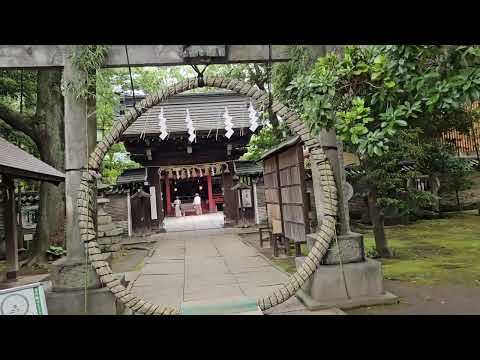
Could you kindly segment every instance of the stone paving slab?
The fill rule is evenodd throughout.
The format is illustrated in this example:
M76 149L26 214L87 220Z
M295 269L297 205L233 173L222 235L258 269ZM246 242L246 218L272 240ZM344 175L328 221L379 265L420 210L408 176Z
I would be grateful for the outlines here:
M271 294L278 286L279 285L261 286L255 286L244 284L239 284L240 287L245 295L249 297L259 298L267 296Z
M287 276L276 271L268 270L262 271L256 271L252 272L240 273L236 274L236 277L239 284L244 284L245 287L262 286L276 285L280 285L289 279Z
M233 284L237 285L236 279L233 275L228 273L222 274L209 274L203 275L203 274L195 276L187 276L185 279L185 290L192 288L196 288L200 287L203 288L207 288L211 286Z
M240 296L244 295L241 289L238 285L217 285L215 286L204 287L200 290L196 291L188 292L185 291L184 296L184 301L204 300L209 299L215 299L225 297L229 297Z
M268 295L281 284L288 280L288 275L275 267L252 247L242 242L238 235L239 229L221 228L216 229L174 232L169 232L152 236L157 242L153 255L145 261L145 265L132 287L132 291L148 300L160 305L180 306L184 302L200 301L207 302L218 301L223 298L244 297L256 299ZM298 314L311 313L294 297L285 303L268 310L269 314ZM207 215L176 219L174 225L180 227L182 221L191 227L201 227L210 221ZM196 220L202 223L192 225Z
M141 274L134 283L134 287L139 286L156 286L158 289L167 288L183 287L184 282L184 278L183 274L158 275L151 275Z
M184 266L185 266L183 262L174 262L172 263L156 263L146 264L143 268L142 272L146 275L158 275L179 274L184 274Z

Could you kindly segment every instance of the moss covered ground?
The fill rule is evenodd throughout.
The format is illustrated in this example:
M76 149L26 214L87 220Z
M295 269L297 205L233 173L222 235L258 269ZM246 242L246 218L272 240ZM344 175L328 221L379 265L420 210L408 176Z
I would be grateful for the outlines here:
M422 284L433 284L441 282L449 282L459 284L465 284L480 285L480 217L477 210L458 213L448 213L446 218L433 220L422 220L409 225L399 225L386 228L386 233L389 245L394 255L392 259L381 259L384 276L386 279L410 281ZM371 231L364 232L366 254L372 253L374 246L373 235Z
M452 213L446 214L446 218L433 220L421 220L409 225L400 225L387 227L386 232L389 245L394 254L392 259L380 259L385 279L408 281L420 284L450 283L480 286L480 217L477 211L466 211L459 213ZM293 257L270 259L274 264L290 274L296 270ZM365 249L367 256L374 253L374 242L372 230L354 230L364 233ZM302 245L302 253L306 254L307 250Z

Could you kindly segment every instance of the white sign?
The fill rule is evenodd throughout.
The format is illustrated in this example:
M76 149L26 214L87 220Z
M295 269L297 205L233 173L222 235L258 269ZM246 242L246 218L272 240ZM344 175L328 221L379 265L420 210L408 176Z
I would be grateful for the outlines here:
M48 315L44 290L40 282L32 284L4 290L0 290L0 315Z
M156 220L157 218L157 212L156 199L156 195L155 188L156 187L152 186L150 188L150 196L151 214L151 218L152 220Z
M242 195L243 207L248 208L252 207L251 189L242 189Z

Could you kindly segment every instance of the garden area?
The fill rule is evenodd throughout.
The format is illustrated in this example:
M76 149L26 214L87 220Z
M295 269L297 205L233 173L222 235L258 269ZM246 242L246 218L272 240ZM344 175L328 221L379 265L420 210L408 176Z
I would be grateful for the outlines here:
M392 254L392 258L380 258L386 289L401 297L399 305L377 306L346 310L350 314L382 314L445 313L449 314L470 313L480 313L480 216L477 209L468 211L445 213L443 218L431 220L419 220L408 225L386 226L386 234ZM296 272L295 259L292 249L289 256L273 257L273 251L268 247L259 249L258 240L252 236L245 239L254 246L276 266L287 273ZM371 226L354 226L353 231L363 233L366 257L376 257L375 243ZM302 244L302 254L307 255L307 248Z

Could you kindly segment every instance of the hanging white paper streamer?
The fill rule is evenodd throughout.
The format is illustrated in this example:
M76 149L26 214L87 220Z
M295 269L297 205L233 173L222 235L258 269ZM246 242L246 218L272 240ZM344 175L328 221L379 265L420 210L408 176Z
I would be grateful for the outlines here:
M255 131L258 127L259 126L257 121L258 121L259 118L258 117L257 112L254 108L252 103L250 100L249 110L248 108L249 113L250 123L251 126L249 128L252 132L256 132Z
M186 119L185 121L187 126L187 130L189 135L189 138L188 138L191 144L195 139L196 137L195 133L195 130L193 126L193 123L190 117L189 110L188 108L186 111Z
M225 120L224 122L225 126L226 133L225 135L228 139L232 136L234 132L232 129L233 125L232 118L229 114L228 112L228 108L226 106L225 108L225 112L223 116Z
M166 123L166 119L164 116L164 111L162 106L160 113L158 117L159 119L159 125L161 133L159 137L163 140L168 136L168 133Z

